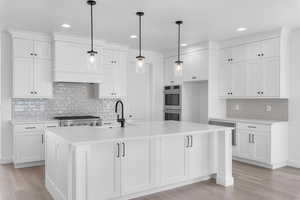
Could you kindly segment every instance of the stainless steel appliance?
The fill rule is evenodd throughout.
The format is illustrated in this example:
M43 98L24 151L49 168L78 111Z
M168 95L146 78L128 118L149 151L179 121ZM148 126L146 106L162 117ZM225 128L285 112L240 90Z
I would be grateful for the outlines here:
M102 121L100 117L92 116L59 116L53 118L59 120L59 124L61 127L72 126L100 126L102 125Z
M179 85L176 85L172 86L165 86L164 89L164 105L165 109L181 109L182 98L181 95L181 86Z
M181 110L177 109L167 109L164 111L165 119L166 120L182 121L181 120Z
M237 145L236 127L236 123L232 122L223 121L219 120L209 120L209 124L219 126L231 127L235 129L232 130L232 145L235 146Z

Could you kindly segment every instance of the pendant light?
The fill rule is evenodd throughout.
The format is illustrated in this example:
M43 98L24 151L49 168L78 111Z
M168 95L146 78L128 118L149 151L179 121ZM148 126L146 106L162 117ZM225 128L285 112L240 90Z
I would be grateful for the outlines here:
M181 43L180 45L181 35L180 33L181 29L180 30L182 23L183 25L183 21L177 21L174 23L178 25L178 53L177 51L178 55L176 62L175 60L175 65L174 72L175 76L182 76L183 72L183 61L180 60L180 49Z
M139 73L144 73L145 71L145 65L144 60L145 62L145 57L141 55L142 41L141 33L142 31L141 17L144 16L144 12L136 12L136 14L139 18L139 54L136 58L136 72Z
M96 55L98 52L94 50L94 42L93 33L94 29L93 18L93 6L96 5L96 1L94 0L87 0L87 3L90 7L90 17L91 27L90 31L91 37L91 48L88 52L87 50L88 58L88 63L89 69L96 69L97 63L97 57Z

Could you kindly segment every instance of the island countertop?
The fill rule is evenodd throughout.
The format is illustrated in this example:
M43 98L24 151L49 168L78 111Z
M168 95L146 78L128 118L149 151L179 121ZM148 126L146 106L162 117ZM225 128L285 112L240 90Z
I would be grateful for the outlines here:
M143 137L148 137L163 136L179 134L188 134L204 132L214 132L218 131L231 130L232 128L227 127L215 126L206 124L194 123L190 122L162 121L153 121L151 122L138 122L126 124L125 128L117 127L110 128L104 127L71 127L49 128L46 132L52 133L65 140L72 144L79 144L109 141L119 139L125 139Z

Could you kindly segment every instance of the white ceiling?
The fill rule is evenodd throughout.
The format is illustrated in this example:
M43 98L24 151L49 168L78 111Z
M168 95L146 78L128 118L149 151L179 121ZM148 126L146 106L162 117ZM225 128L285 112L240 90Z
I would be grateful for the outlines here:
M130 39L129 36L137 33L138 17L134 14L138 10L144 10L145 14L143 18L143 38L144 48L164 52L170 49L176 48L177 28L173 21L180 19L184 20L183 31L183 42L190 44L208 40L220 40L246 34L270 30L284 26L300 26L300 0L97 0L97 4L95 8L95 37L112 42L130 45L132 47L136 47L137 40ZM84 0L0 0L0 23L9 28L13 28L36 31L49 32L58 32L63 31L67 33L85 36L89 36L89 9ZM72 25L71 29L65 30L59 26L63 23L68 23ZM234 31L239 27L248 27L246 32L241 33Z

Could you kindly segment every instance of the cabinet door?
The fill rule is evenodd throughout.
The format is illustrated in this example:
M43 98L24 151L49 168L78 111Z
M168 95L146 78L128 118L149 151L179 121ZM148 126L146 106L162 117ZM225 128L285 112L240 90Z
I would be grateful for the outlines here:
M34 71L35 77L34 82L35 82L34 86L36 94L34 95L37 97L47 98L51 98L53 95L53 91L52 72L52 68L51 61L49 60L35 59Z
M13 97L16 98L20 98L33 97L34 85L34 62L33 58L29 58L27 59L15 59L14 61L13 74Z
M262 62L261 66L263 75L263 84L261 88L261 92L263 92L262 96L275 97L279 97L280 95L280 63L279 58L265 58L267 59L263 59Z
M34 52L36 55L35 57L39 59L49 59L50 61L51 57L51 46L50 42L38 41L34 41Z
M103 75L104 73L103 80L103 84L102 82L99 86L99 90L100 98L107 98L113 97L115 96L114 91L114 80L115 82L114 76L115 66L113 65L104 65L103 68Z
M166 136L161 138L161 180L163 185L169 185L167 184L177 183L186 179L187 177L186 163L185 142L185 136L179 135L176 136Z
M251 133L249 131L243 130L238 130L238 139L239 153L239 157L243 158L248 159L252 158L253 152L252 153L253 149L251 142L250 144L251 138Z
M219 81L220 79L219 86L219 90L220 96L231 96L232 88L232 65L228 63L224 63L220 66L219 75Z
M21 163L38 161L42 161L44 158L44 151L43 136L43 132L28 132L24 133L17 133L15 136L15 145L14 143L15 149L15 153L14 151L15 158L14 162L17 163Z
M126 90L127 76L127 53L122 52L118 52L116 56L115 63L114 74L115 84L114 89L114 93L119 97L125 97L127 94Z
M232 61L230 61L234 63L238 62L241 62L245 60L246 54L246 49L245 45L241 45L241 46L232 47L231 50L231 55Z
M165 59L164 69L164 73L165 85L177 85L182 83L182 77L176 77L175 74L175 64L174 62L178 59L175 57L172 57Z
M264 132L255 132L253 133L254 137L253 140L254 148L254 152L253 159L256 161L265 163L269 163L270 161L270 147L269 143L270 137L269 139L269 134Z
M262 52L263 54L263 58L279 57L280 55L280 39L278 38L273 38L275 39L270 39L262 41L261 47L262 47L261 53Z
M193 134L191 140L191 147L187 149L188 155L188 162L187 167L188 165L188 170L189 178L197 178L208 175L210 171L209 167L209 163L208 161L210 157L209 154L209 133L203 133L199 134Z
M262 53L262 47L261 42L256 42L246 45L246 58L248 61L253 60L260 59L261 57L262 56L258 56Z
M34 49L34 44L33 40L25 39L24 39L17 38L13 39L13 50L14 58L29 58L33 57Z
M148 189L151 185L150 170L151 162L150 157L151 159L150 144L150 139L146 138L141 139L134 139L125 141L121 143L122 154L121 165L121 178L122 182L121 186L122 194L123 195L134 193Z
M231 66L231 70L232 76L231 74L232 80L232 84L231 82L232 88L232 95L237 97L241 97L246 96L246 66L244 62L241 62L237 63L232 63Z
M260 91L262 90L263 86L264 71L261 65L261 60L254 60L247 63L247 96L253 97L260 96Z
M183 56L183 80L186 81L197 81L208 80L208 50L202 50L204 51L195 52L187 54Z
M89 167L88 174L88 186L89 184L88 192L89 200L98 200L100 196L104 199L108 199L120 196L120 159L118 153L118 148L117 143L113 142L106 142L104 143L92 144L91 146L90 157L88 167Z

